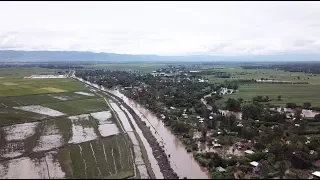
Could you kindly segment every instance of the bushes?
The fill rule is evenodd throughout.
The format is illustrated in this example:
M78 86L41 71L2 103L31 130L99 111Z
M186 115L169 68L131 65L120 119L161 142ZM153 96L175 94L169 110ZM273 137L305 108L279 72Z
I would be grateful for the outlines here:
M296 103L286 103L286 108L289 108L294 109L298 107Z
M225 175L223 173L219 172L213 172L215 173L211 173L211 178L214 179L225 179Z
M258 161L257 162L263 159L266 159L267 158L267 154L269 153L261 152L257 152L253 154L247 156L250 160L254 161Z
M246 164L250 162L251 160L249 158L243 156L241 157L240 157L236 160L241 164Z
M251 166L247 165L240 165L239 168L239 170L246 173L252 169Z

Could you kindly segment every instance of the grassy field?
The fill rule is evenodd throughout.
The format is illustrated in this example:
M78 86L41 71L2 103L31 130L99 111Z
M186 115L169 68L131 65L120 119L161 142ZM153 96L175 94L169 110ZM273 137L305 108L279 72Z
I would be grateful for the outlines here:
M241 79L245 79L249 80L253 79L257 80L262 78L267 79L271 79L279 81L304 82L308 82L310 84L268 84L264 83L246 84L241 84L238 91L233 94L229 95L225 95L222 100L217 101L217 104L220 108L228 98L236 98L234 99L242 98L245 100L251 101L254 96L260 95L265 96L269 96L269 98L274 99L269 103L284 107L287 102L293 102L301 105L305 102L310 102L314 106L320 106L320 97L318 93L320 90L320 75L307 74L298 72L286 72L281 70L263 69L243 69L238 66L230 66L222 66L216 69L212 69L212 67L206 67L208 71L210 68L214 71L222 72L226 72L230 74L232 78L218 78L213 75L205 76L212 83L222 83L226 81ZM282 98L281 102L276 100L280 94Z
M223 96L223 98L216 103L222 103L229 98L233 98L235 99L242 98L245 100L251 101L253 97L259 95L264 96L268 96L272 99L269 103L277 105L285 108L287 102L292 102L301 105L305 102L310 102L313 106L318 107L320 106L320 97L319 95L320 85L300 84L247 84L239 86L239 91L232 94ZM278 101L277 98L280 94L282 101Z
M56 70L52 69L40 68L0 68L0 77L3 78L20 78L32 75L39 75L52 74L56 74Z
M305 82L310 82L308 83L317 85L320 84L320 76L318 75L307 74L298 72L286 72L281 70L267 69L244 69L238 66L232 66L228 65L230 66L224 66L214 67L216 69L212 69L213 67L206 67L206 70L211 70L219 72L226 72L230 74L232 78L219 78L215 77L212 75L204 76L214 83L217 82L223 82L226 80L249 79L253 79L257 80L262 78L267 79L272 79L280 81L284 81Z

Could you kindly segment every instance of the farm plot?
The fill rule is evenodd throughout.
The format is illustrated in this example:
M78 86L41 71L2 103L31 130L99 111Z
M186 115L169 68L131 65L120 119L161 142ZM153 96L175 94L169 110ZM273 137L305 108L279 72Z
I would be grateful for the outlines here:
M77 94L73 92L63 92L65 93L61 93L47 94L47 95L60 101L66 101L77 100L84 99L95 98L95 94L94 96L87 97L89 96L85 96L78 94ZM48 103L50 103L49 101Z
M95 119L98 121L98 128L100 133L102 137L105 137L118 134L119 132L119 130L116 124L114 124L111 118L112 118L112 114L111 111L104 111L100 112L92 113L90 115Z
M21 110L12 108L0 108L0 126L8 125L12 124L21 123L32 122L42 120L48 117L48 116L31 112Z
M3 104L10 107L15 106L19 106L34 105L38 105L46 103L57 102L59 102L59 100L47 95L48 94L41 94L39 95L31 95L19 96L7 97L0 99L0 103L2 99L3 100L6 100ZM13 105L14 104L16 105Z
M57 152L50 152L46 153L40 157L24 157L7 161L1 164L0 165L0 177L4 179L27 179L25 178L34 179L41 179L60 178L64 178L65 174L62 170L60 165L57 161L54 156L56 156Z
M289 102L297 103L297 105L301 105L305 102L310 102L314 106L320 106L320 97L318 96L318 92L320 88L320 85L306 84L250 84L246 85L241 85L238 92L229 95L225 95L222 99L217 102L222 103L229 98L236 98L234 99L242 98L245 100L251 101L253 97L258 95L265 96L269 96L269 98L274 100L269 102L269 103L281 106L281 107L285 107L286 103ZM278 101L277 98L281 94L281 101Z
M25 110L23 111L28 111L41 114L54 117L61 116L65 115L65 114L60 112L53 109L52 109L38 105L29 105L31 106L27 106L13 107L16 109Z
M58 127L55 122L55 120L47 120L47 121L42 123L44 124L43 127L39 130L41 131L40 136L36 143L35 147L33 149L34 152L44 151L52 149L62 147L60 146L64 145L65 141Z
M70 154L72 165L74 178L104 178L115 175L125 172L131 172L129 173L123 173L127 176L133 176L133 172L132 161L130 154L129 149L123 136L120 135L110 137L83 143L76 145L70 146ZM126 178L125 176L121 178Z
M87 90L87 88L85 87L80 83L74 80L70 79L0 79L0 97L15 96L29 95L36 94L52 93L63 92L72 91ZM17 84L15 85L7 85L9 84Z
M0 75L0 77L9 78L22 78L28 76L34 75L47 74L55 74L55 70L51 69L43 68L1 68Z
M80 92L76 92L74 93L86 96L92 96L90 97L95 96L94 94L81 91Z
M59 111L69 115L75 115L89 113L95 112L108 110L108 107L105 102L102 98L95 98L93 99L84 99L71 101L43 104L43 106L58 110Z
M1 159L6 158L12 158L17 157L21 155L25 152L27 152L33 147L31 147L36 137L36 133L38 129L38 127L40 123L38 122L34 122L32 123L25 123L2 127L0 130L0 137L2 137L0 143L0 157Z
M88 114L84 114L82 115L67 117L71 120L72 124L72 136L70 140L69 139L69 143L76 144L83 142L90 141L95 139L98 138L97 133L96 135L95 129L93 125L93 122L89 119L89 115Z

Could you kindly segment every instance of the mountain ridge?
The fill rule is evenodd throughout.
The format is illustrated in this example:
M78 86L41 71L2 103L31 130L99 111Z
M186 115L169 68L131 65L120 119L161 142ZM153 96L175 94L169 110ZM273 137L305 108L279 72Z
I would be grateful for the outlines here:
M0 62L39 62L62 61L85 61L112 62L155 62L178 61L201 61L205 62L230 61L246 61L250 62L257 61L284 61L282 62L291 61L320 61L320 55L316 54L293 53L289 54L262 55L252 55L230 56L206 55L188 55L172 56L150 55L141 55L125 54L111 53L99 52L99 53L87 51L57 51L37 50L33 51L19 50L0 50Z

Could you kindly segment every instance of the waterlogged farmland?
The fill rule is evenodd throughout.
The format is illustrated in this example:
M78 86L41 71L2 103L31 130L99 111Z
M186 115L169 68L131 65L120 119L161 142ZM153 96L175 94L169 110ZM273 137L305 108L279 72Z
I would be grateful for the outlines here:
M94 93L89 89L77 81L67 78L33 79L23 78L30 75L35 71L24 72L20 78L13 78L12 75L0 78L0 178L96 178L129 178L135 175L131 148L132 144L127 135L123 132L116 119L117 118L103 98Z

